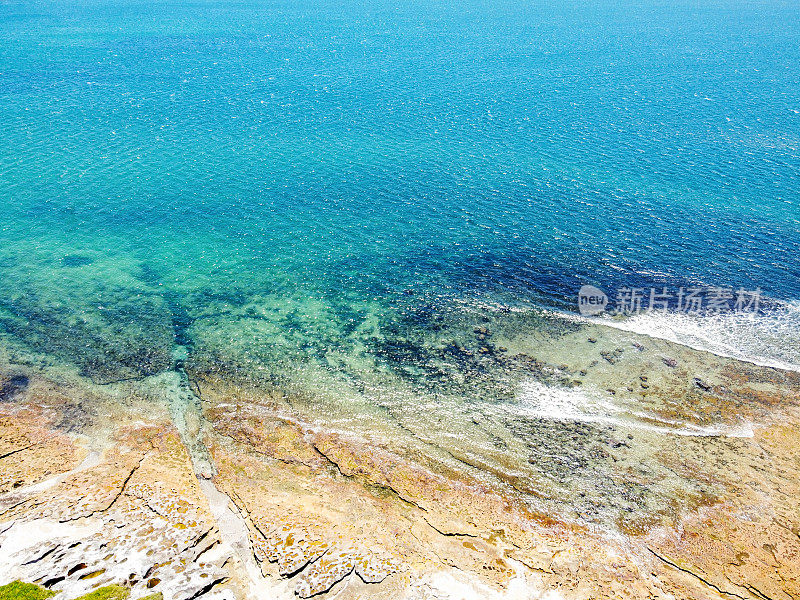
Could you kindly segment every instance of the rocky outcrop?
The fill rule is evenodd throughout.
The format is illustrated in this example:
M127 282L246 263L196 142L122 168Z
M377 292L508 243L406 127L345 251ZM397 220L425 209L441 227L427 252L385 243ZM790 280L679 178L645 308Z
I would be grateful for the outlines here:
M466 331L483 345L502 342L507 351L457 360L504 362L530 375L532 396L509 402L416 397L428 407L420 412L399 394L368 405L358 397L350 404L281 388L279 382L237 380L223 369L169 370L145 379L100 386L74 373L53 373L17 365L0 365L0 551L0 586L21 580L70 600L117 585L134 600L161 593L164 600L279 598L539 598L700 598L787 599L800 597L800 519L797 514L800 384L795 374L748 365L619 332L576 330L539 344L535 354L495 325L482 324Z

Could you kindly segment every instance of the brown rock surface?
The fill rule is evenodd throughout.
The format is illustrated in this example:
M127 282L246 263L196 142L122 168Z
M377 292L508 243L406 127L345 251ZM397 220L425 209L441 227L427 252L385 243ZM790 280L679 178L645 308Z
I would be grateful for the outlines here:
M496 359L526 365L534 382L564 380L556 400L601 399L613 420L577 412L568 419L549 418L538 397L507 404L438 402L435 410L412 413L399 401L387 400L368 415L310 396L298 398L276 386L250 385L219 373L189 373L196 400L178 405L157 397L161 379L99 386L67 373L55 378L9 366L6 371L28 378L0 408L0 585L15 578L38 583L71 597L110 583L131 586L134 598L161 591L165 599L294 597L383 598L537 598L550 591L552 598L735 598L769 600L800 598L800 435L800 382L796 374L750 365L618 332L581 331L531 349L507 336L502 341L511 351ZM207 452L211 481L198 481L197 447ZM586 371L580 386L572 386L572 372ZM585 355L569 354L579 342L590 348ZM708 389L692 384L699 372ZM504 331L492 325L493 339Z

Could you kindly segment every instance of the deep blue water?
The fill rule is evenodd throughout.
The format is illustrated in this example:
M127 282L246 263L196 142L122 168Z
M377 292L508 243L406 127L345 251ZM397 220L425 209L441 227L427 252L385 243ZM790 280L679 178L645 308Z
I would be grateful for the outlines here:
M604 287L702 284L760 289L780 301L800 300L800 5L790 1L498 1L323 2L24 1L0 1L0 279L3 283L0 322L10 339L68 357L87 347L89 370L111 352L145 361L162 320L196 352L241 352L257 362L274 360L274 347L293 360L313 360L336 346L359 354L358 328L378 314L383 337L417 326L417 311L435 312L454 299L475 298L569 309L582 282Z

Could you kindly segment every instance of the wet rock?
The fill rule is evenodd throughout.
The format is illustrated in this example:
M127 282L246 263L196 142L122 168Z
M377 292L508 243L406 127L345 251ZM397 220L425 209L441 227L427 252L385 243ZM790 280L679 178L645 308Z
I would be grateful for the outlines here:
M19 418L13 418L0 415L0 479L0 494L41 481L54 474L69 470L78 463L82 455L68 436L48 430L32 422ZM0 498L0 513L4 503Z
M70 401L64 402L60 408L61 418L56 424L57 428L68 433L79 433L93 422L93 418L95 415L95 411L84 403L79 401Z
M2 378L0 381L0 402L7 402L12 400L25 391L29 384L29 379L26 375L18 374Z
M744 507L757 506L762 490L750 497L736 487L711 480L749 463L749 441L642 434L636 460L626 460L633 436L620 427L487 412L482 427L463 427L477 410L473 406L397 422L427 439L419 445L397 434L397 448L381 450L359 438L321 443L319 428L301 420L293 429L264 425L279 399L266 397L248 421L238 391L215 410L233 414L238 430L217 416L207 434L214 444L215 484L225 483L225 491L250 525L243 531L264 574L306 596L348 586L342 596L404 597L392 585L416 585L428 569L440 571L444 564L467 578L492 564L512 543L525 565L536 565L547 586L573 592L579 584L598 597L622 597L630 585L629 597L701 597L708 591L690 578L670 579L675 569L647 555L654 578L640 576L639 563L606 538L597 541L590 531L562 528L558 520L565 514L619 528L622 533L645 537L655 526L678 524L698 513L692 503L712 502L723 493ZM50 510L51 517L108 524L93 541L72 535L73 550L63 543L51 556L67 555L41 567L53 585L68 600L79 595L65 592L82 573L102 573L84 586L123 580L141 600L150 580L161 579L155 588L174 599L242 597L232 582L226 590L208 592L207 586L232 573L217 567L230 557L222 554L214 523L194 510L203 500L189 493L198 480L185 456L173 459L184 466L184 482L172 481L170 464L149 465L156 439L148 441L137 455L148 472L140 472L136 460L119 460L110 471L93 470L91 479L73 478L74 489L88 489L92 479L101 479L109 491L91 489L97 501L72 497L80 512L58 504ZM695 557L682 548L652 546L673 562L713 576L729 569L739 583L751 581L772 598L777 587L797 570L792 558L797 535L792 512L782 510L778 524L732 515L732 525L719 526L727 508L720 507L708 530L684 542L697 548ZM258 529L268 531L282 513L295 536L268 541L251 527L261 513ZM391 454L402 447L403 455L442 475L427 483ZM453 469L427 453L435 443L470 469ZM403 576L391 578L392 565L369 562L374 549L389 552ZM518 511L517 494L538 497L543 511ZM675 386L697 405L709 404L713 397L686 393L687 378L677 377ZM797 438L789 428L777 436L769 458ZM541 361L542 381L549 383L562 374ZM780 552L788 565L778 580L771 556ZM283 557L281 574L267 558L276 546ZM435 436L452 425L462 436L442 441ZM742 533L729 559L725 546L733 531ZM485 533L501 527L494 548L487 548ZM53 498L44 496L24 510L36 513ZM623 367L619 378L599 380L600 387L634 376ZM320 541L322 554L304 552L308 541ZM757 469L740 479L762 487ZM793 474L794 457L786 452L782 469ZM213 415L213 394L203 394L207 416ZM794 488L766 495L777 504ZM696 367L711 381L723 383L726 379ZM511 368L523 364L516 356L503 359ZM758 558L744 562L735 556L741 551ZM46 544L25 560L37 558L50 548ZM706 549L720 535L726 536L712 552ZM143 566L130 560L141 547ZM491 583L506 587L509 581L498 575ZM743 589L732 584L714 579L724 589ZM485 357L458 365L496 362ZM557 364L561 351L543 355ZM364 592L361 581L381 585ZM751 564L765 564L763 578ZM316 452L306 457L306 446L313 443ZM80 561L88 567L68 574ZM548 533L540 533L539 523L548 525ZM38 374L28 394L38 389ZM489 478L473 479L472 470ZM702 496L707 486L717 495ZM438 418L441 428L426 425ZM668 473L660 461L670 461Z
M698 377L695 377L693 380L694 385L702 390L706 392L711 391L712 387L712 386L708 384Z
M601 351L600 353L602 358L610 364L614 365L618 362L624 351L622 348L618 348L613 351Z
M68 576L72 575L76 572L87 568L87 564L85 563L80 563L78 564L68 571Z

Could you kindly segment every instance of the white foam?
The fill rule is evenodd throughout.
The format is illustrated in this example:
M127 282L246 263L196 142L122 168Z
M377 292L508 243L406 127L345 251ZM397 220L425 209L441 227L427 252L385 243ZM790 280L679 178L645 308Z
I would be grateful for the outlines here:
M765 314L745 313L725 313L704 316L670 312L644 312L620 319L602 315L587 318L571 315L572 320L594 323L655 338L662 339L699 350L764 366L800 372L800 300L783 304Z
M627 402L593 388L574 389L546 385L533 379L522 383L517 403L507 405L503 408L528 416L558 421L575 421L606 424L672 435L708 437L714 436L737 437L752 437L754 432L751 424L745 423L735 426L720 424L701 426L689 422L665 419L646 411L638 410L631 402Z
M599 324L613 328L671 342L724 357L731 358L762 366L800 372L800 300L779 303L767 312L752 313L744 312L731 312L714 315L693 315L675 312L646 311L623 318L613 318L605 313L595 316L583 316L573 312L541 307L535 309L575 322ZM509 312L528 312L531 308L471 301L467 304L474 309Z

